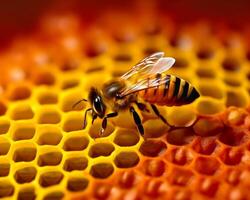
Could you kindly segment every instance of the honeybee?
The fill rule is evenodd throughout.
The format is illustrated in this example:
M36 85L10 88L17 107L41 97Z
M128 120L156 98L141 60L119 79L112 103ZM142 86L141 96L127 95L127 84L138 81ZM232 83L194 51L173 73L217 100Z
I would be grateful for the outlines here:
M92 117L92 125L95 120L98 117L102 119L102 127L100 131L100 135L103 134L107 126L107 119L112 118L117 116L119 112L129 109L133 117L135 123L140 134L144 135L144 129L140 117L134 108L136 105L140 111L149 112L147 105L139 101L142 100L150 105L153 111L164 123L169 124L161 114L155 105L166 106L179 106L191 103L200 96L199 92L187 81L178 77L172 75L166 74L167 70L171 68L175 63L175 59L171 57L164 57L164 52L157 52L145 58L135 65L127 72L119 78L104 84L102 88L99 89L92 87L89 93L88 99L82 99L72 106L74 107L82 101L88 101L91 107L85 110L83 128L85 128L87 124L87 113L91 111ZM108 106L114 112L107 113Z

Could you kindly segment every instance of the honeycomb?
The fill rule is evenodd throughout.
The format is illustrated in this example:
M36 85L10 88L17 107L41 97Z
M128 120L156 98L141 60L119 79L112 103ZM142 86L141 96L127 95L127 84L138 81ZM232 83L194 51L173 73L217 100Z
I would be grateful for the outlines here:
M83 29L77 16L71 14L45 17L41 20L40 29L31 36L17 38L11 47L0 54L1 69L0 128L0 198L9 199L54 199L122 199L127 200L150 199L174 199L178 200L199 199L228 199L232 200L249 199L250 179L250 108L249 104L250 86L250 58L245 34L226 29L214 31L207 22L178 27L169 20L154 21L149 25L143 21L124 19L122 28L115 29L114 22L107 16L103 26L93 25ZM186 127L173 129L165 124L152 113L144 113L137 110L142 118L145 131L145 138L140 136L128 111L120 113L118 117L110 120L103 136L99 135L101 120L97 119L92 126L88 117L88 126L83 130L84 110L88 108L88 104L82 103L72 110L72 105L81 98L86 98L90 86L101 87L103 83L121 75L142 58L156 51L163 51L166 55L176 58L176 63L169 73L190 81L201 92L201 97L189 105L178 107L158 107L171 125Z

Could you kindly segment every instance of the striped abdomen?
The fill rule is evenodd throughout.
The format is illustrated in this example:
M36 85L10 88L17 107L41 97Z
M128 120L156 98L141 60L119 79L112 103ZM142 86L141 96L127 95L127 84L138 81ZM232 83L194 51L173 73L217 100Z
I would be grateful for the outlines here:
M157 74L153 79L158 80L160 84L156 87L148 88L139 92L139 96L143 98L146 101L153 104L172 106L177 105L182 105L191 103L197 98L200 96L196 89L189 83L186 81L182 79L172 75L161 74ZM150 81L150 79L147 80Z

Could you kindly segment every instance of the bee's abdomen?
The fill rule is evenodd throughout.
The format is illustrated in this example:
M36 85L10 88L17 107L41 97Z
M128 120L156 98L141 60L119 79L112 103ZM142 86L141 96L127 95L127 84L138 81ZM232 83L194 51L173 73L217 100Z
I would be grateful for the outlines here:
M200 96L198 92L191 84L184 80L172 75L158 74L152 78L159 80L160 84L159 83L158 87L149 88L145 90L139 92L140 97L141 97L146 101L150 103L155 104L171 106L178 105L182 105L191 103Z

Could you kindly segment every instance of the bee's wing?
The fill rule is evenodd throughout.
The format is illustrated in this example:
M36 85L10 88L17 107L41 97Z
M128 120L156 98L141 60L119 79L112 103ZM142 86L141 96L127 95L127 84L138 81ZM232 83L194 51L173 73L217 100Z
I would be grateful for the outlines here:
M161 73L168 70L168 69L172 67L175 62L175 59L170 57L164 57L163 58L164 54L163 52L157 52L145 58L138 63L134 66L126 73L122 76L120 77L125 80L126 80L134 76L135 75L140 78L144 76L153 75L151 74Z
M129 86L122 91L121 91L119 95L121 98L123 97L131 94L134 93L151 88L157 87L163 84L165 84L170 81L169 75L168 77L167 75L165 79L161 79L156 77L155 78L151 78L149 77L141 80L136 83Z

